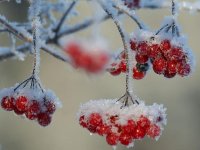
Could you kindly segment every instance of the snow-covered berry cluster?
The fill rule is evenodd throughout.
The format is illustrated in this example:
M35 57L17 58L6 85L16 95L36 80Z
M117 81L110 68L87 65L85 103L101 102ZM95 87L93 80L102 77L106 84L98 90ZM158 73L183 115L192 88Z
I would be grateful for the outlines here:
M105 69L107 64L109 61L110 57L108 53L102 48L101 48L97 46L93 46L94 43L85 43L78 41L72 41L65 45L64 51L65 50L71 60L71 62L75 68L81 68L90 73L97 73L101 72Z
M132 35L131 34L130 47L135 57L136 63L133 67L133 78L136 79L140 79L144 78L151 65L155 73L159 74L163 74L165 78L171 78L177 75L184 77L184 76L188 76L192 71L194 62L193 57L190 50L186 45L184 40L183 37L180 37L172 38L168 36L158 35L153 34L152 32L148 32L143 30L141 30ZM126 72L126 71L125 55L123 51L120 55L120 61L117 61L112 64L113 68L110 72L113 75L117 75L121 73L122 72Z
M96 100L90 101L86 103L81 106L78 114L79 124L83 127L88 129L91 133L95 133L105 137L108 144L114 146L120 143L126 146L133 146L135 140L143 139L146 136L150 137L157 140L162 133L163 125L166 125L166 116L165 112L166 110L162 105L154 104L151 106L146 106L141 100L139 104L134 104L127 107L122 107L123 103L115 100Z
M23 88L20 88L16 89L17 84L15 87L8 88L0 90L0 100L1 106L4 110L9 111L14 111L16 115L25 115L27 119L31 120L35 120L42 126L47 126L51 123L52 119L52 116L56 110L61 105L58 99L55 95L51 90L41 91L37 89L32 89L27 87Z

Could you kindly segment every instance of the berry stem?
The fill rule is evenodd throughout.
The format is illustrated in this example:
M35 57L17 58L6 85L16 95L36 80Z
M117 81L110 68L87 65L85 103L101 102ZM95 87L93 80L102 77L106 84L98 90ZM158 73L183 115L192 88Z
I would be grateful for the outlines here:
M134 99L132 93L132 89L130 85L131 81L131 71L130 73L131 68L130 57L129 53L130 53L129 43L130 39L126 35L120 22L117 18L118 17L114 15L113 10L110 10L110 8L107 8L106 5L105 5L101 3L102 8L103 8L108 15L112 18L120 34L122 40L125 53L126 63L126 92L121 98L116 101L118 101L122 99L124 100L124 106L128 106L128 100L130 99L134 105L136 102L138 105L138 100L137 102L136 97Z

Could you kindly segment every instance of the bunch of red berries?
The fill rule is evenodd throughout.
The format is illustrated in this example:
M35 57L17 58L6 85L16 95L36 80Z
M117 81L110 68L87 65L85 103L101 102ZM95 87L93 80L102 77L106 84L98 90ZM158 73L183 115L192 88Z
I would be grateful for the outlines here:
M88 129L91 133L95 133L102 136L105 136L107 143L114 146L120 143L126 146L133 146L134 141L137 140L142 139L146 136L150 137L157 140L161 134L163 129L163 125L166 124L166 119L165 108L161 105L155 104L151 106L146 106L142 103L138 105L130 105L132 106L122 108L121 106L124 105L120 102L116 102L116 100L103 100L99 101L91 101L81 106L80 113L78 114L79 120L79 124L83 127Z
M90 73L98 73L102 71L106 68L106 66L109 61L110 57L107 52L100 50L99 51L96 47L92 47L91 43L87 45L83 44L80 43L80 42L72 41L74 42L69 42L65 47L65 51L68 55L70 57L71 61L75 68L81 68Z
M191 51L186 46L186 45L183 41L182 37L180 37L172 38L160 35L156 35L150 32L144 31L139 31L139 32L132 36L131 40L130 41L130 45L132 52L134 55L136 62L135 66L133 68L133 78L136 79L140 79L144 78L151 65L153 66L153 68L154 72L158 74L162 74L167 78L171 78L177 75L183 76L181 77L187 76L191 73L193 64L193 59L191 53ZM121 73L122 72L126 72L125 54L122 52L119 57L120 59L119 63L114 62L112 65L113 66L110 72L113 75L117 75Z
M12 87L13 88L4 89L0 91L0 100L1 106L4 110L9 111L13 111L18 115L25 115L27 119L32 120L37 120L38 123L42 126L46 126L50 124L52 120L52 116L59 105L59 102L53 92L49 90L41 92L37 90L26 88L14 90L16 89Z

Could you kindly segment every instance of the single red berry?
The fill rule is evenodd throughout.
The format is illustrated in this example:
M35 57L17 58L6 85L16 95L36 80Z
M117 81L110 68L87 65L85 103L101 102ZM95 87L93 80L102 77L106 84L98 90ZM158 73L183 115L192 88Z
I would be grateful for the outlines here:
M154 138L160 135L160 127L154 124L152 125L151 126L147 132L147 135L151 137L152 138Z
M167 69L169 73L173 74L177 72L177 62L175 61L168 61L167 64Z
M89 125L88 124L87 129L92 133L96 133L97 131L97 126Z
M149 119L147 117L141 116L137 122L137 126L139 126L145 129L146 130L150 127L150 123L151 123Z
M145 77L146 73L147 72L143 72L139 71L135 66L133 69L133 78L137 80L143 79Z
M150 45L148 48L148 55L151 59L155 59L161 55L161 51L158 44L152 44L154 45Z
M141 64L145 64L148 60L148 56L146 55L142 55L138 53L135 55L135 57L136 61Z
M125 73L127 68L126 67L126 62L125 61L121 61L120 65L119 63L119 68L122 70L120 71Z
M128 120L127 124L123 126L122 127L122 131L125 133L130 133L128 134L133 135L136 127L136 125L135 121L132 120Z
M56 110L56 106L53 101L45 100L44 101L44 105L46 108L46 112L50 114L53 114Z
M176 73L172 73L168 71L170 70L165 70L164 75L164 77L168 78L172 78L175 77Z
M37 118L37 116L40 112L41 108L40 109L40 104L37 100L33 100L28 103L28 107L25 113L26 117L31 120L33 120Z
M21 111L25 112L27 110L28 100L25 96L21 96L17 98L15 105L18 110Z
M111 75L116 76L120 74L121 73L121 69L119 68L116 69L111 71L110 72Z
M142 55L148 55L148 44L144 41L143 41L139 43L137 48L137 52L141 54Z
M110 127L106 125L103 124L99 126L96 128L97 133L100 135L104 135L110 133L111 131Z
M133 51L136 51L137 45L137 43L134 39L130 41L130 46Z
M169 53L168 54L168 58L171 60L176 60L174 61L182 60L184 58L184 54L181 47L173 47Z
M87 122L85 120L85 116L83 114L79 119L79 124L84 128L88 127L87 126Z
M52 120L51 116L47 113L41 113L39 114L38 114L37 118L38 122L41 126L45 126L44 127L49 125L50 124Z
M141 139L145 137L146 133L145 129L143 127L139 126L137 126L135 130L134 137L136 139Z
M12 97L5 96L7 97L3 97L1 102L1 106L4 110L9 111L15 110L13 109L15 108L14 103L15 99Z
M128 145L131 143L132 138L130 134L123 132L122 132L119 137L119 141L122 142L120 143L127 146Z
M159 74L163 74L166 69L166 61L162 58L157 58L159 59L155 59L153 63L153 69L155 73Z
M160 45L160 47L161 51L165 54L166 53L171 49L171 45L170 41L166 39L167 40L163 40Z
M102 124L102 118L100 114L98 113L93 113L91 114L90 115L88 120L88 124L92 126L96 126L96 127Z
M184 76L188 76L190 74L191 70L191 68L189 64L182 64L178 65L178 74L183 77Z
M118 136L117 135L113 133L110 133L106 136L106 140L109 145L116 145L118 142Z

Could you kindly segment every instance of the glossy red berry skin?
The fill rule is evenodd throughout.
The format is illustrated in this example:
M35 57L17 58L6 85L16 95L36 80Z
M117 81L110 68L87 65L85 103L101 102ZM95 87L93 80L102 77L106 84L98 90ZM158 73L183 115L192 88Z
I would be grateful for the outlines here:
M53 114L56 110L56 106L53 101L46 100L44 101L44 105L46 108L46 112L50 114Z
M122 69L118 68L112 71L110 71L110 74L114 76L120 75L121 74L121 70Z
M131 135L126 133L122 132L119 137L119 140L121 144L126 145L126 146L130 144L132 139Z
M159 74L163 74L166 69L166 65L167 65L165 60L163 58L159 58L155 60L154 59L153 65L153 69L155 73Z
M25 96L21 96L17 98L15 105L16 107L19 111L24 112L27 110L28 100Z
M139 63L141 64L145 64L148 60L148 56L146 55L136 54L135 56L135 60Z
M129 133L127 134L133 135L136 127L136 123L132 120L128 120L127 124L123 126L122 127L122 131L125 133Z
M141 116L137 122L137 126L139 126L145 129L146 130L150 127L150 123L151 123L149 119L147 117Z
M15 106L14 105L14 101L15 101L13 97L11 97L5 96L7 97L3 97L1 102L1 106L4 110L9 111L10 111L14 110Z
M135 66L133 69L133 78L137 80L143 79L145 77L146 73L147 72L143 72L139 71Z
M113 133L109 133L108 135L107 133L106 140L109 145L116 145L118 142L118 136L117 135Z
M111 132L111 130L109 126L105 125L101 124L103 125L98 126L96 130L99 135L103 135L102 136Z
M40 113L39 115L38 113L37 119L38 123L42 126L44 127L49 125L50 124L52 120L51 116L47 113Z
M176 75L177 69L177 62L175 61L168 61L167 64L167 69L170 74L174 74L175 73Z
M160 47L161 51L165 54L166 53L171 49L171 45L170 41L166 39L167 40L163 40L160 45Z
M26 117L31 120L32 120L36 119L39 113L40 113L41 107L40 109L40 104L37 100L33 100L28 103L28 107L25 113Z
M90 114L88 122L89 125L97 127L98 126L102 124L102 118L100 114L98 113L94 113Z
M156 59L158 56L159 58L159 56L161 53L161 51L158 44L152 44L154 45L150 45L148 48L148 54L149 58L154 59Z
M145 137L146 133L145 129L143 127L139 126L137 126L135 130L134 137L136 139L141 139Z
M121 72L125 73L127 68L126 65L126 61L121 61L120 65L119 63L119 67L121 71Z

